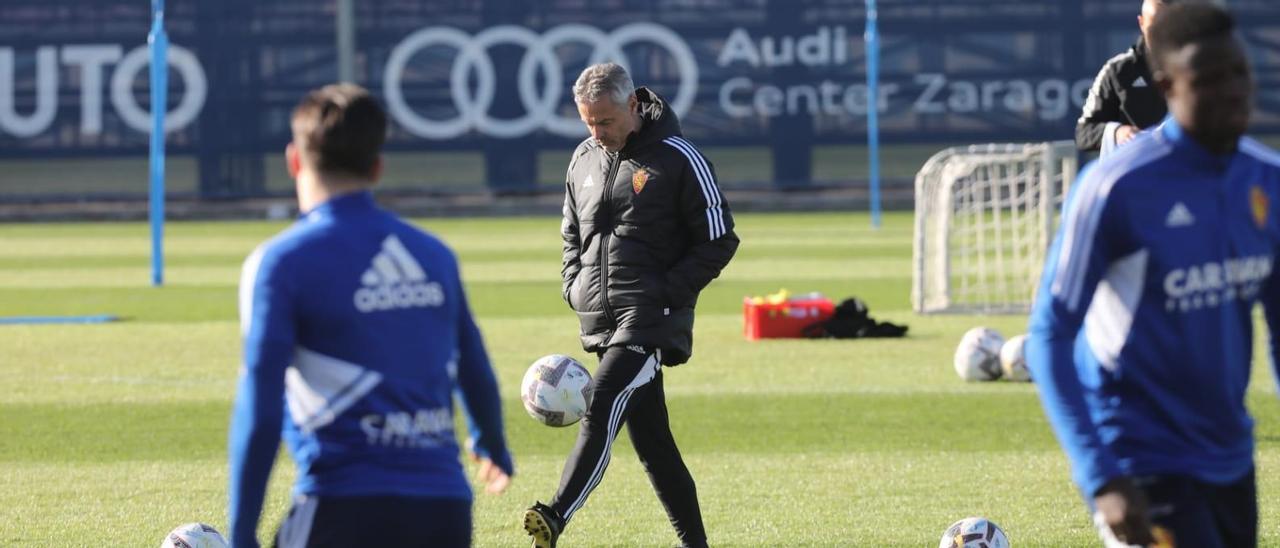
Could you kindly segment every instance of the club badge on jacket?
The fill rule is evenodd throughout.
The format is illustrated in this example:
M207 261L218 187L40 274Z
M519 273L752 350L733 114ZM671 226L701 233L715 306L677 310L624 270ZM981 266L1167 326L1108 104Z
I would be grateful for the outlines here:
M634 193L638 194L642 191L648 180L649 174L646 170L640 169L633 175L632 182Z
M1269 209L1269 198L1260 186L1255 185L1250 188L1250 202L1252 215L1256 226L1260 229L1265 228L1268 217Z

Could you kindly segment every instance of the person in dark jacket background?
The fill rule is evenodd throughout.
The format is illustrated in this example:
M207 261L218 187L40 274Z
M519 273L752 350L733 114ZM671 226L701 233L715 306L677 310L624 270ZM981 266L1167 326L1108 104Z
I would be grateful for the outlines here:
M1076 126L1075 141L1081 151L1097 151L1104 155L1127 142L1141 131L1160 122L1167 114L1165 99L1154 85L1152 74L1148 62L1148 34L1150 25L1161 8L1176 2L1176 0L1144 0L1138 19L1141 36L1133 46L1107 61L1095 79Z
M553 548L562 530L602 478L609 461L611 444L625 422L636 452L684 547L707 546L694 480L683 462L669 427L660 366L684 364L692 355L692 332L697 296L729 263L739 244L730 210L719 189L711 163L683 137L676 114L662 98L647 88L636 89L624 67L608 62L585 68L573 88L575 103L591 135L573 153L567 174L562 227L564 250L562 273L564 298L579 317L582 347L601 358L593 379L593 397L575 445L566 462L558 490L549 505L537 503L525 513L524 526L537 548Z

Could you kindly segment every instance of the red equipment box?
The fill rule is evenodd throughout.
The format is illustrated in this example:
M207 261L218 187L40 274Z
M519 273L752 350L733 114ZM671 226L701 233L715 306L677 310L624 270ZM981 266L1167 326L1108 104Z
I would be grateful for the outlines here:
M785 299L750 297L744 298L744 335L747 340L756 340L764 338L803 338L803 328L824 321L833 316L835 307L833 302L818 293Z

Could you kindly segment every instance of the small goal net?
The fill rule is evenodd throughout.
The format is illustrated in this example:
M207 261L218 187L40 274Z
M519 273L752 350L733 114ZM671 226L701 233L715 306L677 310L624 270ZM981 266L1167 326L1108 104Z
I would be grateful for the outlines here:
M1046 143L976 145L946 149L930 158L916 176L912 302L917 313L1024 313L1029 311L1046 252L1055 231L1062 199L1077 170L1077 151L1072 140Z

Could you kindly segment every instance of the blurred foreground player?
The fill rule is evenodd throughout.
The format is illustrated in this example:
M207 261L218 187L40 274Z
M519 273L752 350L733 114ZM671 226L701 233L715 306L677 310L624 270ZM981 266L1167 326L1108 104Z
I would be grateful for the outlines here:
M456 257L442 242L376 206L370 191L381 171L380 151L388 126L383 110L365 90L353 85L331 85L307 94L292 115L293 140L286 150L287 166L295 181L302 218L287 230L257 248L245 262L239 291L244 360L230 430L230 534L235 548L257 547L256 531L270 472L282 434L297 466L293 506L275 538L280 547L422 546L449 548L471 546L471 489L459 462L454 430L453 393L461 393L488 492L503 492L514 469L504 438L497 383L461 285Z
M1252 350L1252 309L1260 301L1271 333L1273 368L1280 348L1280 280L1273 274L1280 234L1275 204L1280 204L1280 155L1243 136L1249 121L1253 79L1231 15L1211 4L1182 3L1162 9L1149 30L1155 82L1167 100L1171 115L1162 124L1086 170L1068 200L1061 229L1049 255L1031 321L1027 358L1049 421L1070 462L1073 476L1108 546L1253 547L1258 542L1252 420L1244 407Z

